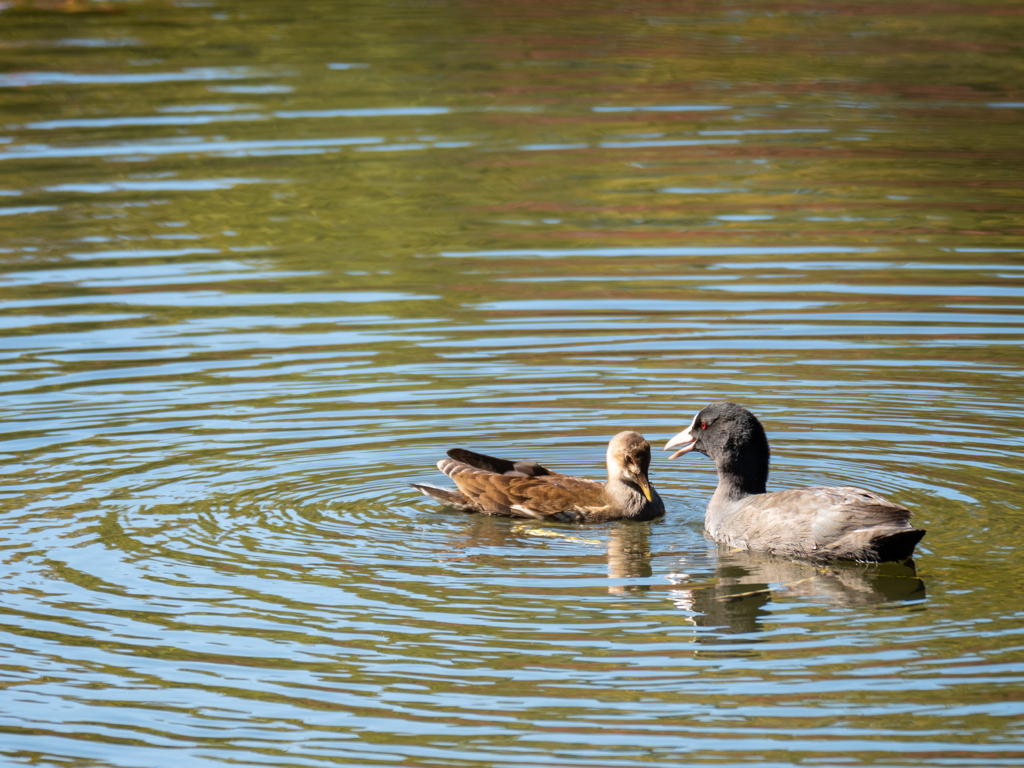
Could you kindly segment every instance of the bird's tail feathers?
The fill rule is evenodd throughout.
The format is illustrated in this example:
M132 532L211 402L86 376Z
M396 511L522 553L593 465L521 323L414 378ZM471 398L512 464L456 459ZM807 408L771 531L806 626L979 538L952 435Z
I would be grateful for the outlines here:
M926 532L920 529L909 528L900 530L875 538L873 542L874 548L880 562L906 560L911 557L918 542L922 539Z
M410 483L409 485L426 495L450 507L464 511L477 511L477 506L473 503L471 499L455 489L447 489L423 483Z

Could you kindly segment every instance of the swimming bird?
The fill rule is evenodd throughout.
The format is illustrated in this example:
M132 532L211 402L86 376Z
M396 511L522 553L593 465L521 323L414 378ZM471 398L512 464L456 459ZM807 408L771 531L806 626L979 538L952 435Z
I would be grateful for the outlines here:
M706 406L694 418L690 426L667 442L665 449L679 448L670 459L695 450L715 460L719 481L705 514L705 527L713 539L740 549L756 550L828 560L853 560L875 562L909 559L925 531L910 526L911 511L872 492L852 487L814 487L766 493L770 452L764 428L751 412L735 403L721 402Z
M428 496L456 509L490 515L576 523L589 523L626 519L647 521L664 515L664 503L649 481L650 445L641 434L627 431L617 434L609 443L606 456L608 479L604 484L551 471L530 460L512 461L460 449L448 450L449 458L439 461L437 467L456 482L457 489L445 489L426 484L414 483L410 485Z

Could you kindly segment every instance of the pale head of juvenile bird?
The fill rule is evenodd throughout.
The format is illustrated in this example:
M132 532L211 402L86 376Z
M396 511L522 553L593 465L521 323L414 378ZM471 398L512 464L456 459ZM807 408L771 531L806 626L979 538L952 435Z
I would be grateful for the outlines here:
M610 441L607 451L607 460L608 476L610 481L618 480L629 485L637 486L648 501L652 501L652 494L648 474L651 457L650 446L647 440L639 433L627 431L618 434Z

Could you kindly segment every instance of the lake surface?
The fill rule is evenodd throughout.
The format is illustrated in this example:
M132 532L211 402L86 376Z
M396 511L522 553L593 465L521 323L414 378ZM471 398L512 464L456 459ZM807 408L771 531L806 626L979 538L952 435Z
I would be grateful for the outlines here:
M0 408L0 558L0 757L11 764L78 766L740 766L1016 766L1024 763L1024 353L1024 5L1010 2L636 2L77 2L0 3ZM912 508L926 535L911 566L821 566L720 549L703 535L703 511L717 481L709 459L655 452L651 475L669 510L657 523L574 526L488 518L448 511L406 486L409 481L448 484L434 466L450 446L536 460L559 470L601 479L606 441L621 429L641 430L658 450L710 401L743 402L763 419L774 449L770 489L839 483L868 487Z

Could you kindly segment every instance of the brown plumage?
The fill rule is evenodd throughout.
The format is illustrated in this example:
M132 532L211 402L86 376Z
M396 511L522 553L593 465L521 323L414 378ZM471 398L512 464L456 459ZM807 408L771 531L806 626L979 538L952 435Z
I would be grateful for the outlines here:
M622 431L612 439L607 450L608 481L604 484L551 471L530 460L511 461L459 449L447 451L450 458L438 461L438 468L455 481L457 489L444 489L425 484L410 484L417 490L453 508L496 516L517 517L561 522L588 523L617 519L650 520L664 515L664 504L649 482L650 445L639 433Z

